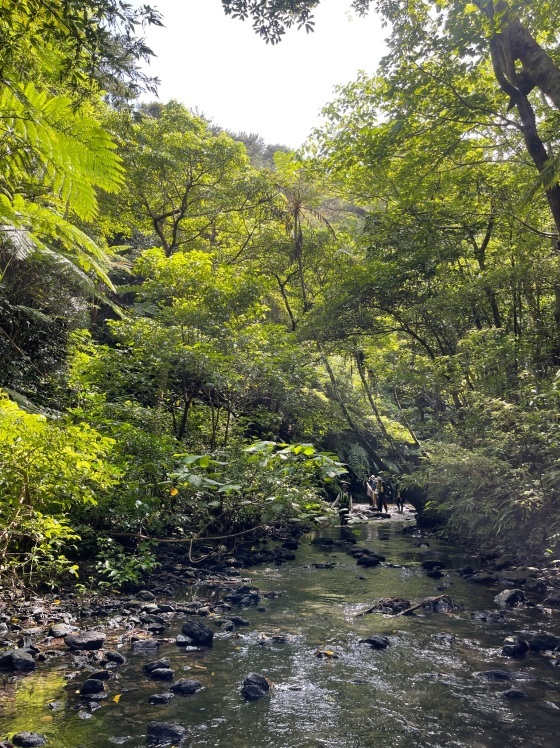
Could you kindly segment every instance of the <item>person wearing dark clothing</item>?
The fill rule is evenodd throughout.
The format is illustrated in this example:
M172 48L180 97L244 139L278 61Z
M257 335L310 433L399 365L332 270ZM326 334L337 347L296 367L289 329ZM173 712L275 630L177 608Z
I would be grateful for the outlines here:
M348 490L349 483L345 482L341 482L341 489L332 505L334 507L338 507L340 522L341 526L344 526L348 524L349 515L352 508L352 498Z

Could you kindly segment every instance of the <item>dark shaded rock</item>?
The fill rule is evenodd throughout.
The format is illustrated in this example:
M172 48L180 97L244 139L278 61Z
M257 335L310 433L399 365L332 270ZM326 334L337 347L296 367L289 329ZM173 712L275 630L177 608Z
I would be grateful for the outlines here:
M190 638L193 644L203 646L211 646L212 644L214 633L209 627L196 621L186 621L182 627L182 634Z
M0 653L0 669L7 670L14 672L30 672L36 669L36 664L30 652L23 650L14 649L16 650L8 650Z
M510 680L514 679L514 674L507 671L497 670L490 670L479 673L479 675L487 680L495 681Z
M516 636L510 636L505 639L502 650L502 655L510 657L521 657L529 651L529 644L524 640Z
M120 653L116 651L105 651L105 659L116 664L123 664L126 662L126 658Z
M372 649L380 650L388 647L390 643L388 638L384 636L375 634L367 638L359 640L362 643L366 643L370 645Z
M250 625L249 621L239 616L238 616L232 615L234 616L228 616L228 620L232 622L235 626L241 627Z
M270 689L270 685L267 679L263 676L257 673L250 673L243 682L241 691L244 698L250 701L255 701L266 695Z
M61 623L57 623L50 626L49 631L49 635L58 638L63 638L69 635L73 632L73 627L67 624Z
M144 673L149 674L156 669L169 668L171 663L169 658L165 657L158 660L154 661L144 664L142 669Z
M326 562L324 563L315 563L311 564L312 567L318 569L331 569L335 568L336 564L335 562Z
M494 598L494 602L501 608L513 608L526 601L526 597L523 591L519 590L503 590Z
M514 565L515 561L514 557L505 553L494 561L493 566L496 570L501 570L509 568Z
M147 741L149 746L178 746L182 745L187 735L187 729L178 724L174 724L152 721L147 724Z
M153 694L148 697L148 702L153 705L167 704L175 697L174 693L169 692L167 693L157 694Z
M104 691L104 683L102 680L91 678L85 681L80 688L80 694L85 695L96 694Z
M37 746L47 745L47 740L44 735L32 732L20 732L12 736L12 743L16 746L23 748L33 748Z
M427 571L426 576L433 579L439 579L443 577L444 575L442 571L438 568L434 568L434 569Z
M299 548L299 544L296 540L292 539L288 539L282 544L284 549L285 548L291 550L296 550Z
M513 688L502 692L499 694L500 698L510 700L518 700L526 697L526 693L519 689L513 689Z
M320 537L312 540L311 543L313 545L326 547L334 545L334 540L330 538L326 538Z
M496 576L487 572L479 572L465 577L465 579L470 582L478 584L491 584L496 582Z
M460 568L456 571L462 576L470 576L474 574L475 572L474 568L468 565Z
M171 686L170 689L172 692L177 693L183 695L192 695L204 688L203 684L199 681L194 679L190 679L182 678Z
M445 567L446 564L443 561L434 559L428 559L423 561L422 561L421 565L424 570L430 571L434 569L439 568Z
M548 595L543 602L546 605L555 607L560 606L560 593L554 593L549 595Z
M454 643L456 638L455 635L445 632L442 633L434 634L431 638L438 643L446 646L450 646Z
M512 585L517 587L522 585L526 582L528 577L530 576L530 572L520 569L511 569L513 570L503 571L498 573L498 577L501 582Z
M527 638L531 651L537 652L560 649L560 638L552 634L544 633L537 633L535 634L529 634Z
M364 555L359 557L357 561L357 565L366 568L371 568L376 566L380 564L380 560L375 556Z
M66 645L71 649L80 650L97 650L102 648L107 636L103 633L98 631L81 631L67 635L64 640Z
M529 592L535 594L541 594L545 592L547 588L546 583L542 580L531 580L526 583L524 587L526 592Z
M159 649L160 644L159 641L151 638L147 639L143 639L132 642L131 647L131 652L133 655L142 654L147 654L155 652Z
M157 668L150 671L149 675L152 679L159 680L172 680L175 674L175 670L168 668Z
M155 594L148 590L140 590L135 596L138 600L147 601L154 601L156 598Z
M108 680L111 678L111 674L109 671L105 670L100 670L91 673L90 678L91 678L104 681Z
M472 619L478 621L490 623L494 623L503 624L505 623L504 613L500 611L499 612L491 611L473 611L471 614Z

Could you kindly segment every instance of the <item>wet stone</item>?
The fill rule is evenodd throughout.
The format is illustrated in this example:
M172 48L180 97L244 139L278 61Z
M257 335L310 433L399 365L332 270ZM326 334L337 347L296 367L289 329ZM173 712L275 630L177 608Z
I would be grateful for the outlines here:
M105 651L105 657L107 661L117 664L123 664L126 662L126 658L119 652L115 651Z
M170 746L178 746L182 745L187 735L186 728L178 724L172 724L154 721L150 721L147 726L147 741L149 746L155 746L159 747Z
M131 652L133 655L142 654L147 654L157 652L160 646L159 641L155 639L149 638L150 639L145 639L133 641L131 645Z
M7 670L14 672L30 672L36 669L36 664L30 652L16 649L17 650L8 650L0 653L0 669Z
M204 646L211 646L212 644L214 633L209 627L196 621L186 621L182 627L182 634L190 639L192 644Z
M153 694L148 697L148 702L153 705L167 704L174 698L175 694L171 692L166 692L168 693Z
M49 635L55 638L63 638L69 635L73 632L75 627L62 623L57 623L52 625L49 629Z
M19 748L34 748L37 746L42 746L47 744L47 740L45 736L41 734L32 732L25 732L16 733L12 738L12 743Z
M171 663L169 658L165 657L159 659L155 661L150 662L143 665L142 669L144 673L149 674L154 670L159 669L170 668Z
M170 689L172 692L177 693L181 695L192 695L204 688L203 684L198 680L182 678L171 686Z
M149 677L155 680L173 680L175 673L174 669L166 668L157 668L149 672Z
M104 633L97 631L83 631L67 635L64 640L66 645L71 649L80 650L97 650L103 647L106 637Z
M529 644L524 640L516 636L510 636L505 639L502 648L502 655L510 657L521 657L529 651Z
M80 688L80 694L83 695L97 694L103 692L105 687L103 681L95 678L90 678L85 681Z
M384 649L388 647L390 643L388 638L384 636L374 634L366 639L361 639L359 643L364 643L369 644L371 648L376 650L380 650Z
M513 688L502 692L499 694L500 698L508 700L518 700L526 697L527 694L523 691L519 689L513 689Z
M501 592L494 598L494 602L501 608L513 608L526 601L526 597L523 591L519 590L513 590L509 589Z
M251 701L255 701L266 695L270 689L270 685L267 679L263 675L256 673L249 673L243 682L242 687L242 694L245 699Z

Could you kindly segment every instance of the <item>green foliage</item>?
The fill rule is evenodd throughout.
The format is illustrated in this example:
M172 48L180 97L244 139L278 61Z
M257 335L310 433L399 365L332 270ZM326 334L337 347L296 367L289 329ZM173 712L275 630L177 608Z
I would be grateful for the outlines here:
M133 552L127 552L122 545L110 538L103 537L98 539L97 544L99 549L98 554L98 559L95 566L97 573L101 579L101 585L119 588L127 585L136 583L156 569L159 565L154 552L153 545L150 541L139 543Z
M14 569L31 579L51 578L54 573L63 569L75 569L67 561L61 550L65 544L78 538L67 517L74 507L86 504L95 504L99 495L117 482L119 473L107 460L115 442L84 423L73 424L66 421L49 421L43 416L26 413L3 395L0 399L0 490L2 497L0 508L0 562L3 572Z

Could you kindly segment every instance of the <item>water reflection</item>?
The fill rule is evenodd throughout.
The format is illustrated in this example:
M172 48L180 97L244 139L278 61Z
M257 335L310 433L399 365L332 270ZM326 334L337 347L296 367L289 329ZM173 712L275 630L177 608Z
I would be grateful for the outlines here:
M428 544L401 534L400 525L370 525L357 531L349 527L327 531L336 542L359 536L359 544L384 554L392 567L382 566L366 569L357 566L346 545L318 546L304 542L295 561L283 566L250 570L251 583L262 589L281 592L278 599L267 599L264 614L250 607L241 614L250 621L250 627L216 639L213 649L201 655L187 654L170 642L159 654L170 658L177 677L194 677L202 681L206 689L192 698L176 697L167 706L149 706L148 695L166 689L139 674L142 663L154 657L132 657L119 671L119 680L110 681L110 695L85 722L78 717L81 706L74 682L66 683L63 672L43 670L19 681L13 695L8 693L0 735L26 729L44 733L56 748L106 748L119 744L135 748L145 748L145 725L151 718L189 726L192 745L231 748L429 748L487 748L498 746L556 748L560 695L557 672L545 658L533 656L513 662L500 656L502 638L520 627L534 628L553 626L531 612L495 624L472 620L469 611L491 607L496 591L469 585L452 571L439 581L428 578L418 565L421 560L442 553L452 568L466 562L456 551L430 539ZM437 593L443 582L459 608L451 613L419 613L415 616L356 615L380 598L399 596L414 600ZM262 672L276 684L269 699L247 704L240 697L240 683L249 671ZM492 682L478 675L488 669L519 671L532 680ZM374 633L389 636L390 646L381 652L359 642ZM511 685L524 689L528 698L511 703L500 696ZM58 711L49 710L47 703L56 699L63 705ZM317 650L327 649L337 657L317 657ZM313 563L334 562L334 568L315 568ZM168 635L173 636L181 629L178 621ZM272 638L276 634L284 635L284 641Z

